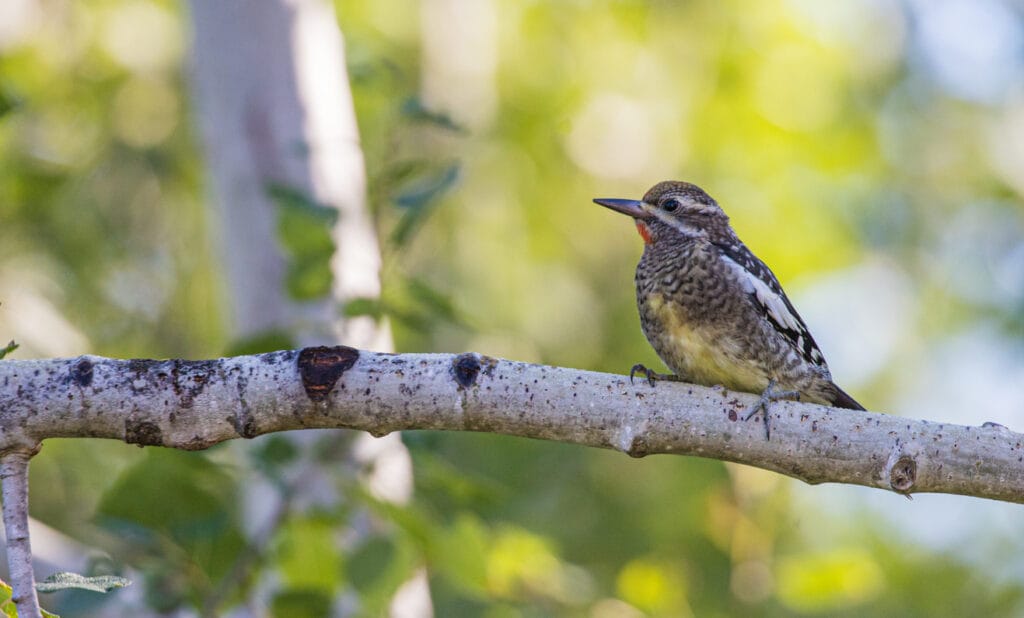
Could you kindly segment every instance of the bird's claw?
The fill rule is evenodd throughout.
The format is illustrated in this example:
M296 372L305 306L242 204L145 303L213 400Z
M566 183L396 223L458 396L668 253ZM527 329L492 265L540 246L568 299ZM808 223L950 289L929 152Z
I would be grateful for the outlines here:
M680 377L675 375L658 373L648 368L641 363L637 363L631 368L629 376L631 384L633 384L635 374L640 373L645 376L650 386L654 388L656 380L667 381L681 381Z
M766 440L770 440L769 412L768 409L769 404L775 401L783 399L794 399L799 401L800 397L799 391L792 390L788 391L775 391L776 381L772 378L760 396L759 401L752 406L743 420L748 421L760 411L763 412Z
M654 372L641 363L636 363L630 370L629 376L630 378L630 383L633 384L635 374L639 372L645 375L651 387L655 386Z

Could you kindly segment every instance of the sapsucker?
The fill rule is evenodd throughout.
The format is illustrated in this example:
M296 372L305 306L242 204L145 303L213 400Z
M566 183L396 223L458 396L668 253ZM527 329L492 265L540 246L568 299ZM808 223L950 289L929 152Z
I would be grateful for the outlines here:
M825 358L770 269L747 248L731 228L728 217L715 200L695 184L667 180L652 187L641 200L595 199L596 203L632 217L646 245L635 275L637 299L643 332L656 353L677 376L662 376L638 364L631 373L641 369L653 383L653 378L670 379L763 394L751 414L764 409L767 426L767 403L783 397L797 397L806 401L859 410L865 409L833 382Z

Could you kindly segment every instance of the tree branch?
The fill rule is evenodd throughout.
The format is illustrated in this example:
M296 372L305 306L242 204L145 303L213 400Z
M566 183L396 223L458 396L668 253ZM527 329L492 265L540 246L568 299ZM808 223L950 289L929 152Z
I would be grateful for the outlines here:
M679 383L632 384L622 376L516 362L472 354L382 354L336 346L203 361L117 360L88 356L71 359L0 362L0 449L32 448L47 437L99 437L192 450L203 449L226 440L291 429L341 427L363 430L379 436L395 431L421 429L490 432L620 450L635 457L658 453L684 454L736 462L775 471L810 483L837 482L889 489L902 493L942 492L1024 503L1024 436L997 425L968 427L784 401L771 404L771 439L767 441L759 418L743 421L743 412L757 400L754 395Z
M0 457L0 483L2 483L3 517L6 533L7 554L13 597L19 616L30 617L41 617L41 610L35 586L28 523L28 468L29 460L34 451L19 450L5 451Z

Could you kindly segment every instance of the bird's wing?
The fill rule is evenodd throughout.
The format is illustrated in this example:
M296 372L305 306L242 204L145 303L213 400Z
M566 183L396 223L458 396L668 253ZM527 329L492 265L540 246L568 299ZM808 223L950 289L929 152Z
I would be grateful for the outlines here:
M828 368L824 357L803 321L785 294L771 270L744 246L738 243L714 243L715 247L719 250L724 261L734 272L745 291L753 302L764 314L778 332L784 336L807 361L815 365Z

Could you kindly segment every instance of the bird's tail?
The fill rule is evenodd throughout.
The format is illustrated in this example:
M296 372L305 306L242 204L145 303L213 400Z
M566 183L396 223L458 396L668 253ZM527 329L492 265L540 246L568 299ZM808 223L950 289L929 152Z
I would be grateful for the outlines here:
M856 410L865 410L865 408L839 387L833 383L832 386L834 390L832 404L835 407Z

